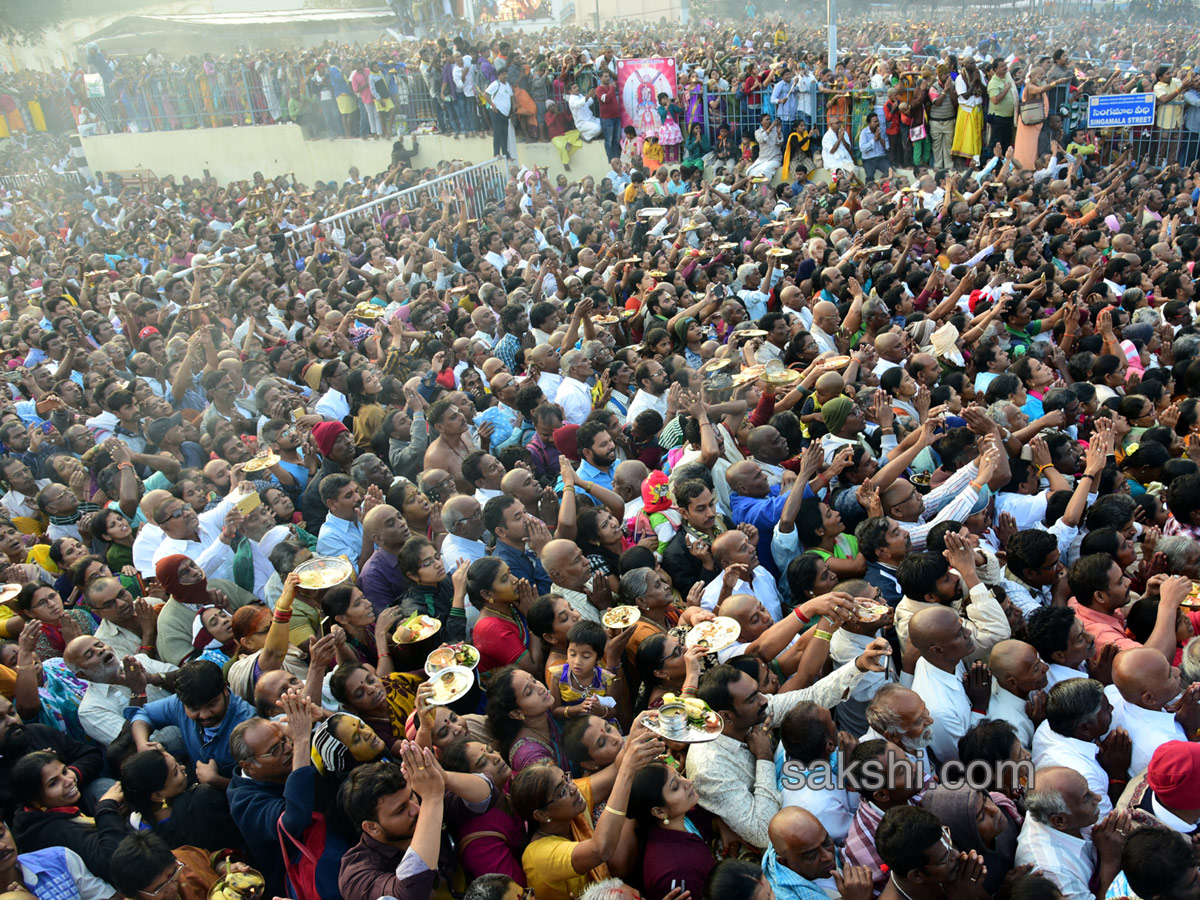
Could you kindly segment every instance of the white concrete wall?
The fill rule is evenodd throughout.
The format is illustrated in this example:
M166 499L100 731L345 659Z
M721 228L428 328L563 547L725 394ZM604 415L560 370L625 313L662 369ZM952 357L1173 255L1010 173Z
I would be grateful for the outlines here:
M206 168L221 183L248 178L257 170L270 177L293 171L299 181L309 184L317 180L344 180L351 165L366 173L384 172L390 164L391 142L382 140L303 140L298 125L281 125L203 129L173 132L101 135L81 139L92 171L147 169L158 176L201 176ZM433 167L443 160L485 161L493 156L490 138L455 138L433 134L417 136L419 151L416 165ZM586 145L574 155L568 176L573 180L591 174L598 182L609 169L601 140ZM518 143L518 164L529 166L546 166L551 178L563 171L556 149L549 143Z

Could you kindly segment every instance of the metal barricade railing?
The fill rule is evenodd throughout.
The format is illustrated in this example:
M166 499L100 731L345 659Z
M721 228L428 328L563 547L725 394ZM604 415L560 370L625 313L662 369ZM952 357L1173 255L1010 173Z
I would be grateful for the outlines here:
M0 176L0 188L8 190L23 190L33 186L45 186L49 184L55 184L59 186L67 186L80 187L85 184L85 180L79 172L66 172L62 173L50 172L39 172L30 174L16 174Z
M1191 130L1186 127L1186 118L1189 107L1182 101L1177 100L1157 107L1156 121L1166 127L1150 126L1116 129L1094 129L1098 162L1109 166L1127 147L1131 152L1131 161L1136 165L1148 158L1152 167L1176 163L1185 169L1200 158L1200 130ZM1079 125L1086 125L1086 104L1083 109Z
M703 118L705 133L710 142L714 139L720 126L725 123L730 126L732 138L736 145L742 135L748 135L753 139L755 130L760 126L760 118L764 111L764 100L771 110L769 90L759 91L757 97L741 94L737 91L711 92L706 91L703 96ZM797 119L802 120L808 116L807 110L813 110L813 121L823 121L823 96L815 85L797 101ZM679 123L682 130L686 131L685 123Z
M398 191L305 225L287 233L288 253L294 261L301 256L300 245L311 237L319 224L321 234L342 246L355 223L370 220L378 225L402 211L409 211L421 208L427 200L437 205L441 193L448 192L453 196L461 190L465 195L473 218L481 218L486 205L502 199L508 179L508 161L502 157L495 158L430 180L406 189Z

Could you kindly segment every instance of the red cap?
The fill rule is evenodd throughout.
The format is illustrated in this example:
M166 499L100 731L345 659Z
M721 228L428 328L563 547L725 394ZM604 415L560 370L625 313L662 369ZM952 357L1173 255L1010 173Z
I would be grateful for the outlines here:
M1145 781L1162 803L1170 808L1188 810L1200 808L1200 745L1184 741L1169 741L1160 745L1155 751L1147 768Z
M159 330L153 326L147 326L140 330L138 336L140 340L144 340L151 335L160 334Z
M329 456L337 437L348 430L342 422L331 421L320 423L312 429L313 440L322 456Z

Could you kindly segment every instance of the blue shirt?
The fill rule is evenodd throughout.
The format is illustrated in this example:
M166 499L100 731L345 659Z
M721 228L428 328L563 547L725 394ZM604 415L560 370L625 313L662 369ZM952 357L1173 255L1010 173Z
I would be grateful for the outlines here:
M281 460L280 465L295 479L297 490L303 491L307 484L310 474L308 468L303 465Z
M504 561L509 567L510 571L515 578L525 578L534 586L539 595L549 593L552 583L542 564L535 554L527 550L519 550L501 542L497 542L494 552L494 556Z
M113 889L102 880L88 871L82 859L72 850L62 847L50 847L41 850L20 854L17 858L24 876L30 885L30 891L40 900L77 900L108 896ZM81 877L76 882L76 872Z
M731 518L735 524L749 523L758 530L758 548L759 563L778 578L780 574L773 557L771 546L775 526L780 520L783 507L789 494L780 495L779 485L771 486L768 498L754 498L734 493L730 494L730 506Z
M1024 413L1029 416L1031 421L1035 420L1044 415L1044 409L1042 400L1030 394L1028 394L1026 403L1021 408Z
M864 127L860 132L859 139L859 145L860 153L863 159L884 157L888 148L886 132L881 129L878 140L868 127Z
M324 556L345 556L349 559L357 575L359 555L362 551L364 532L360 522L341 519L331 514L326 519L319 531L317 543L317 554Z
M222 720L215 729L203 729L199 724L188 717L182 702L176 695L149 703L142 707L130 706L125 708L124 715L127 721L148 723L152 732L172 724L181 730L185 747L190 758L195 762L214 760L222 777L230 777L235 769L230 747L230 736L234 728L243 721L255 717L256 713L253 707L226 687L228 707Z
M580 465L577 471L577 482L575 488L575 492L589 497L599 505L599 500L586 491L579 483L584 481L593 483L609 490L613 490L613 475L616 465L615 461L608 469L601 469L584 460ZM561 495L564 489L561 475L556 482L555 489L557 493Z
M352 94L346 81L339 67L335 66L331 66L328 71L330 82L336 96L340 94Z

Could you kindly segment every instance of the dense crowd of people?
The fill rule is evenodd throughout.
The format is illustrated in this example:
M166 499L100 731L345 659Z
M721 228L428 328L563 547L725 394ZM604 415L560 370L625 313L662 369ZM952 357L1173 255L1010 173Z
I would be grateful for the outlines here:
M576 180L514 165L496 197L443 185L409 210L388 195L466 164L417 169L401 143L387 172L306 186L286 177L62 180L59 139L31 134L0 147L7 164L38 167L45 181L0 196L0 256L6 267L0 344L7 395L0 405L0 878L11 897L168 900L255 895L351 900L519 900L854 900L1198 898L1194 836L1200 816L1200 339L1194 293L1200 177L1166 124L1153 135L1160 153L1102 159L1076 138L1039 146L1002 116L1006 57L974 44L955 78L1001 80L986 124L957 89L956 125L991 129L988 142L938 155L907 180L902 157L816 185L790 165L764 166L763 144L793 148L778 106L744 165L614 157L607 177ZM1060 52L1024 23L1025 90L1050 106ZM378 212L335 229L307 225L373 198ZM1088 51L1109 53L1096 26L1071 26ZM863 162L893 147L867 122Z

